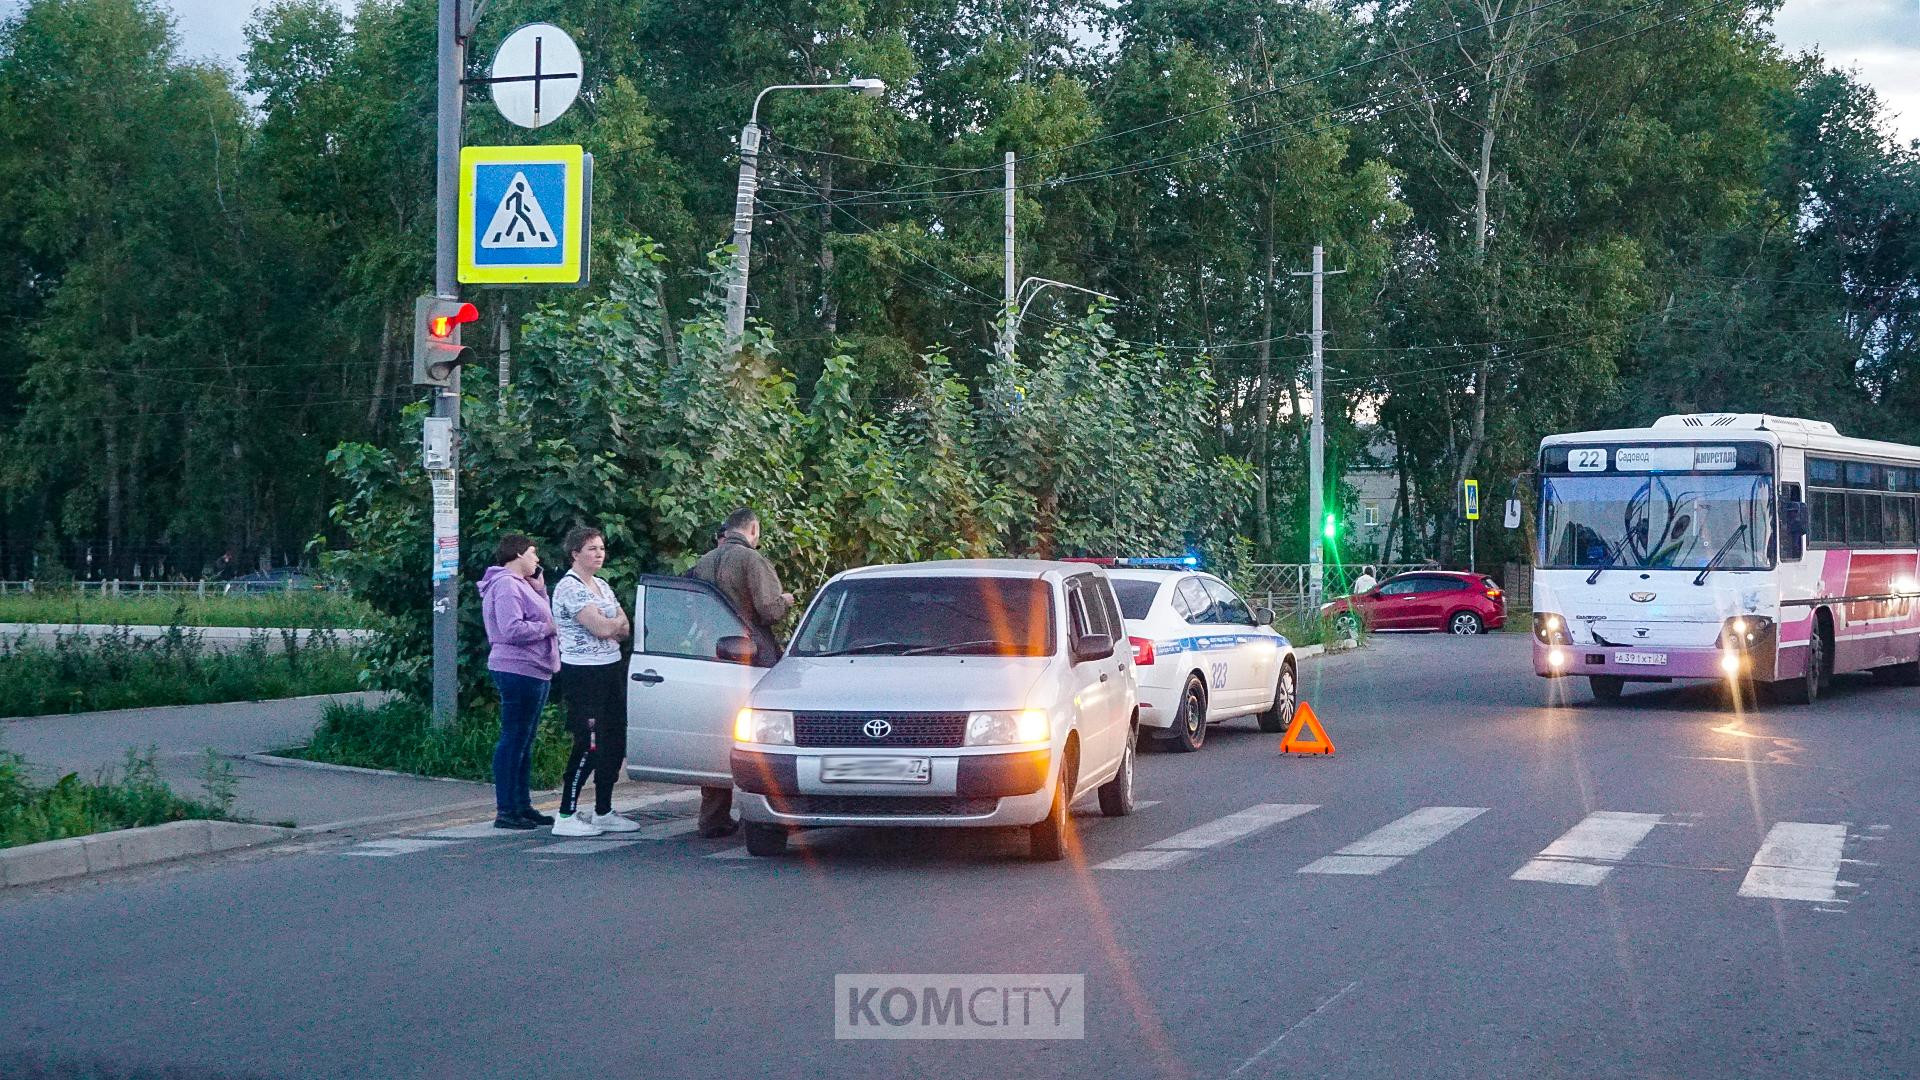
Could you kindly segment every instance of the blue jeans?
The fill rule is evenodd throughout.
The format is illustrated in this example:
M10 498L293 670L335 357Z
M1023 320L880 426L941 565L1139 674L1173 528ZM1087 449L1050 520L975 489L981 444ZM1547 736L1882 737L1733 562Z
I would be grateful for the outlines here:
M511 816L531 812L530 791L531 757L541 714L550 690L550 681L493 669L490 673L499 693L501 734L495 749L492 766L498 816Z

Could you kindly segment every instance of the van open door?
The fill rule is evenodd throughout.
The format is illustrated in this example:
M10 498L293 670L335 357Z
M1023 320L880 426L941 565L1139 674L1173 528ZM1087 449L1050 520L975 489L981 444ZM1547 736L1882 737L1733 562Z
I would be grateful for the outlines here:
M634 606L635 648L630 661L627 706L629 776L634 779L707 786L731 786L730 752L733 721L755 685L778 657L755 653L753 634L721 594L709 584L692 578L646 575L639 582Z

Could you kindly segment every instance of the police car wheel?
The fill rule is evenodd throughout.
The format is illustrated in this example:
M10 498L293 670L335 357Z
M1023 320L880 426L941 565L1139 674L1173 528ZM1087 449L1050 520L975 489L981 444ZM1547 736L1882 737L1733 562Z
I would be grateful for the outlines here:
M1206 709L1206 686L1198 674L1189 676L1182 693L1180 707L1163 745L1176 753L1189 753L1201 749L1205 742L1207 730Z
M1277 682L1274 701L1269 710L1258 715L1258 724L1261 731L1268 733L1279 733L1285 731L1292 721L1297 704L1297 675L1292 661L1285 661Z
M1130 729L1118 772L1114 778L1097 790L1098 803L1104 816L1113 817L1126 816L1132 813L1135 807L1134 782L1134 771L1137 736L1137 726Z

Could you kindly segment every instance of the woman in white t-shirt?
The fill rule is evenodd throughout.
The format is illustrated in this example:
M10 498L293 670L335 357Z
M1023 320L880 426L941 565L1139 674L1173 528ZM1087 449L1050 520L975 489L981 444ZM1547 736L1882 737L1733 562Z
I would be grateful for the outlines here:
M560 836L586 836L638 830L638 823L612 812L612 794L626 752L625 684L620 641L631 635L631 623L610 586L596 576L606 561L605 535L595 527L577 526L563 540L572 567L553 589L552 607L559 638L561 669L558 680L573 746L563 778L561 805L552 832ZM595 781L594 812L580 811L577 801L590 773Z

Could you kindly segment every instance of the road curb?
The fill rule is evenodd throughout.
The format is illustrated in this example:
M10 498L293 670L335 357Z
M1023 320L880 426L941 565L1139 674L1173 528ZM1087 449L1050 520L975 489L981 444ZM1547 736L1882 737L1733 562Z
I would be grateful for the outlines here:
M0 851L0 887L28 885L262 845L294 836L295 830L273 826L214 820L190 820L43 842Z
M485 781L465 780L458 778L432 776L395 770L388 770L286 757L268 753L248 753L240 756L242 760L275 767L304 769L378 776L395 777L456 783L488 783Z
M1333 653L1338 653L1359 648L1358 642L1347 639L1335 642L1330 645L1320 644L1301 646L1295 648L1294 655L1297 660L1309 659Z

